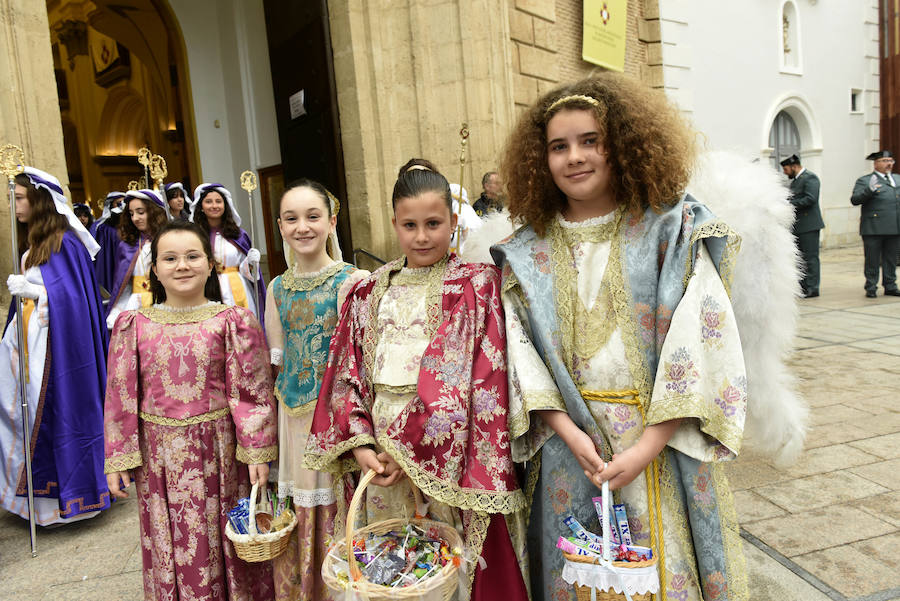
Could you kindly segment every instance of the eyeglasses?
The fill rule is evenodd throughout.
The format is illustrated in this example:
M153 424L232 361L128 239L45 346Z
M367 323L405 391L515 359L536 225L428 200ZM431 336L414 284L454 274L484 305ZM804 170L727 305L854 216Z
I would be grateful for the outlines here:
M166 255L157 258L157 264L169 267L176 267L183 260L187 266L198 266L209 261L208 257L203 253L199 252L192 252L181 255Z

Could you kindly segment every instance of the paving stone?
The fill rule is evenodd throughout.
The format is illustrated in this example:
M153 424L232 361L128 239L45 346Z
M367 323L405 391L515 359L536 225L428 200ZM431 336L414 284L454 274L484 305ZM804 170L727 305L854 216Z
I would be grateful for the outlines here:
M851 423L857 423L862 420L872 417L872 414L841 404L836 404L823 407L813 407L810 412L810 425L821 425L830 423L845 422L855 420Z
M785 515L786 511L761 496L752 490L742 490L734 492L735 504L739 522L742 524L778 516Z
M896 549L900 543L900 533L892 534L841 547L835 547L792 558L800 565L813 572L822 580L849 598L860 597L895 588L900 587L900 564L895 553L884 553L888 549Z
M900 528L900 492L896 491L863 499L853 505L860 508L878 518L891 523Z
M830 503L827 507L806 512L754 522L746 525L746 530L785 556L791 557L884 535L894 532L896 528L891 524L863 512L851 512L844 506L839 507Z
M750 598L757 601L768 600L791 601L830 601L830 598L748 542L744 541L744 551L747 562Z
M730 485L733 491L744 490L786 480L791 477L763 461L744 460L742 456L735 461L724 463L724 469Z
M140 574L131 572L102 578L90 578L86 580L64 584L51 586L44 595L40 597L40 601L96 601L100 599L114 599L118 601L140 601L144 599L142 579Z
M792 476L800 477L874 463L878 461L879 457L872 455L861 450L845 444L836 444L808 450L801 455L799 461L785 470Z
M900 490L900 459L892 459L890 460L853 468L850 471L871 481L894 490Z
M792 480L753 489L758 495L793 514L813 509L887 493L891 490L847 471L837 471Z
M893 412L885 414L870 416L870 417L855 419L849 422L852 425L859 427L868 431L873 435L885 435L900 432L900 413Z
M900 432L896 433L859 440L849 443L849 446L859 449L873 455L886 459L900 458Z
M865 439L871 437L871 433L856 426L838 422L810 427L806 437L805 447L807 451L815 448ZM857 445L850 445L859 448ZM867 450L863 447L861 450Z

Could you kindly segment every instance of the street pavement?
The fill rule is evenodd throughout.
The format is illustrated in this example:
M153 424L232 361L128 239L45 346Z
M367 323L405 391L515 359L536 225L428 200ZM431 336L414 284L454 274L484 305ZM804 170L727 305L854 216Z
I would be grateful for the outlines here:
M797 464L779 470L764 458L745 453L727 468L734 491L748 564L751 599L789 601L900 601L900 398L900 297L864 298L861 245L822 251L822 297L799 300L801 316L795 352L790 360L811 409L806 449ZM143 599L137 509L133 496L91 520L54 529L38 529L38 557L30 557L27 523L0 509L0 598L26 601L135 600Z

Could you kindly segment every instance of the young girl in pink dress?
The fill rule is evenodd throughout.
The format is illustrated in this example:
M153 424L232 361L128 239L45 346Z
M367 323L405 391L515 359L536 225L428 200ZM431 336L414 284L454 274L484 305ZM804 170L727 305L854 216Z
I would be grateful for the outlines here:
M154 305L122 313L116 321L110 345L105 417L106 474L110 492L117 498L127 497L125 490L133 476L139 500L145 595L147 599L223 599L268 601L274 597L270 563L251 564L238 559L224 533L228 511L248 495L251 483L268 481L268 462L277 458L276 421L267 347L260 324L247 309L222 305L208 237L194 224L176 220L163 226L152 241L150 278Z

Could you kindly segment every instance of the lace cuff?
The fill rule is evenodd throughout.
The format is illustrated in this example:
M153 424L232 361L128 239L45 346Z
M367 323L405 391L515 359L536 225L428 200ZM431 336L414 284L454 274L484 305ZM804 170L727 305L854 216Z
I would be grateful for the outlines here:
M265 463L276 460L278 456L278 446L276 445L265 447L247 449L238 444L235 455L237 460L248 465Z
M140 450L125 454L106 458L104 466L104 473L108 474L133 469L142 465L142 456Z

